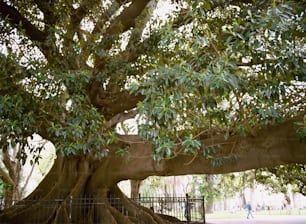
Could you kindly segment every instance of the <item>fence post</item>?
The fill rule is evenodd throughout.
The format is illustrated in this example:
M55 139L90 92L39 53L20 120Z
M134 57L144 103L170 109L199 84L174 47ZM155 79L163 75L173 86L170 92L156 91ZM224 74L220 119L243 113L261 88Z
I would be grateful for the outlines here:
M190 224L191 218L191 213L190 215L191 209L191 205L189 199L190 199L188 194L186 194L186 198L185 211L185 216L188 224L189 222Z
M202 200L203 214L203 223L206 224L206 215L205 212L206 214L205 207L205 196L202 196Z

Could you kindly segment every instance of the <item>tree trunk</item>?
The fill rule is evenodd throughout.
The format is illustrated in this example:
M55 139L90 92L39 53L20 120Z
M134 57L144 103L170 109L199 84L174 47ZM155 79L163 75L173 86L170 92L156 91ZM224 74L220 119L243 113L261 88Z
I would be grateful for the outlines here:
M139 193L142 180L130 180L131 188L131 198L137 198L139 197Z
M213 213L213 210L215 198L214 198L215 196L213 192L214 191L213 187L214 189L214 176L212 175L206 175L206 180L205 178L207 185L207 186L205 190L207 193L208 194L206 198L206 205L207 203L206 211L209 213Z
M145 223L166 223L163 219L153 213L150 209L142 208L122 194L116 184L122 180L130 179L141 180L149 176L167 176L189 174L201 174L224 173L262 167L273 166L295 162L300 163L306 163L305 142L297 142L295 136L294 119L279 125L273 126L261 131L256 137L248 137L232 136L226 141L223 137L217 136L202 141L207 145L220 143L223 147L213 156L218 157L233 155L237 156L236 160L226 162L221 166L211 166L211 160L200 156L180 154L175 158L170 160L154 161L151 155L153 146L136 136L118 136L120 142L109 146L109 155L104 158L94 158L89 155L84 155L72 157L65 157L58 155L53 167L46 177L39 185L36 190L23 201L4 211L0 215L0 223L82 223L134 223L141 219ZM129 144L128 156L121 156L115 151ZM69 205L80 198L86 198L86 203L79 203L77 207ZM56 204L50 205L51 200ZM103 200L97 202L97 198Z
M5 167L0 167L1 171L0 172L0 177L2 180L6 185L5 193L4 195L3 206L6 208L11 206L14 200L20 200L22 197L22 190L20 186L21 178L21 166L22 168L21 161L16 160L16 156L20 146L17 146L13 148L4 152L2 152L2 162L4 166ZM4 170L5 168L7 171L6 173Z
M9 209L3 211L0 217L0 223L33 223L129 223L137 223L137 219L145 223L168 223L156 215L149 209L142 207L130 200L120 191L112 177L108 172L111 168L101 173L102 167L96 167L95 159L91 158L65 158L58 156L52 169L34 192L25 199ZM106 167L109 159L105 159L102 163L104 168ZM99 172L100 178L96 178L95 172Z
M244 209L246 205L246 200L244 192L244 189L240 190L239 191L240 205L242 209Z

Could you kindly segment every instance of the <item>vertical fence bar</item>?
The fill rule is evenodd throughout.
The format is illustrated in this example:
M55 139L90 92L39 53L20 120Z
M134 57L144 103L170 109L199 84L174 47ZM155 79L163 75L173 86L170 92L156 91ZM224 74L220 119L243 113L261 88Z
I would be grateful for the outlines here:
M185 216L187 220L187 223L189 224L191 220L190 213L191 209L190 208L190 201L189 201L190 199L188 194L186 194L186 198L185 211Z
M206 216L205 203L205 196L202 196L202 200L203 212L202 210L203 214L203 223L206 224Z

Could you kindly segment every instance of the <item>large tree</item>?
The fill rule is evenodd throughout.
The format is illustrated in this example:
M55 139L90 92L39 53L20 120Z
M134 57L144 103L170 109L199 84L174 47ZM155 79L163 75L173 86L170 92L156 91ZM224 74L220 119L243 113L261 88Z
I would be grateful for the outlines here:
M104 209L90 207L84 217L71 217L74 223L82 218L94 223L131 223L137 207L120 193L116 185L119 181L127 179L141 180L151 175L212 174L285 164L306 162L305 125L303 118L305 111L305 12L305 1L268 1L238 0L172 1L172 12L165 19L155 16L160 4L147 0L101 1L95 0L0 0L1 53L0 100L0 145L4 152L18 143L24 147L16 156L21 160L27 159L29 150L36 159L41 149L28 146L29 139L35 133L52 142L57 148L57 158L52 169L34 192L27 198L32 204L12 207L0 214L0 221L12 223L31 222L32 215L40 206L40 202L34 199L48 200L61 197L64 202L46 214L41 212L34 217L42 222L64 222L64 204L71 197L81 197L85 196L106 198L116 194L120 197L130 217L124 216L119 209L106 202ZM119 135L116 128L132 117L137 125L137 135ZM140 214L151 223L163 223L163 220L148 210Z

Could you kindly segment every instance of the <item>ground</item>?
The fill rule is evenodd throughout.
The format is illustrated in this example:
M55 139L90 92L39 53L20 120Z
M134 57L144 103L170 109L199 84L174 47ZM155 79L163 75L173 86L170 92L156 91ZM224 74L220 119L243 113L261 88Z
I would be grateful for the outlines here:
M268 216L264 215L266 216L257 216L253 219L240 218L230 219L207 219L206 222L208 224L305 224L306 222L306 216L283 216L285 215L279 216Z

